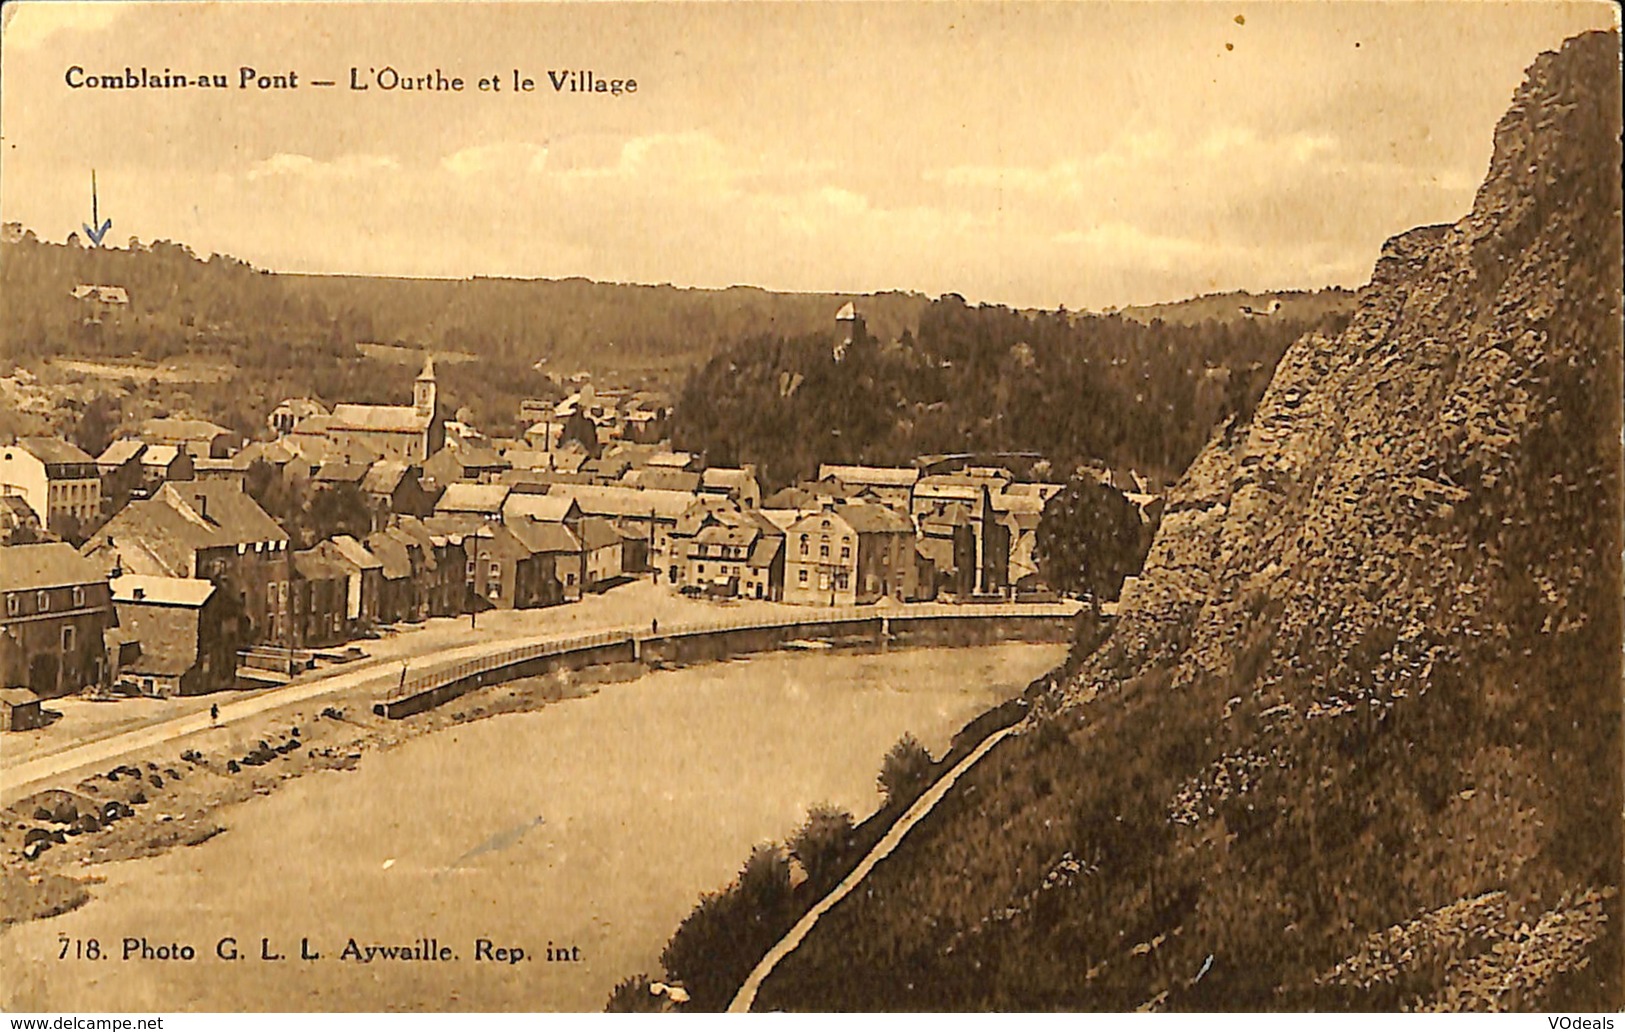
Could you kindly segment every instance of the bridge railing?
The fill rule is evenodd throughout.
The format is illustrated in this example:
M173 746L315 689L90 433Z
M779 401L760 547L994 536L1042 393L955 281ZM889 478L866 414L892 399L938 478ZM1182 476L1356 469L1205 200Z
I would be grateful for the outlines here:
M1062 603L970 603L905 609L864 606L837 607L801 613L742 615L736 618L663 625L651 624L648 633L622 628L568 637L548 638L488 654L434 666L411 674L385 694L385 701L394 701L533 659L564 654L602 646L652 639L721 633L728 631L874 622L882 619L901 620L976 618L1020 616L1039 617L1065 617L1075 615L1078 608Z

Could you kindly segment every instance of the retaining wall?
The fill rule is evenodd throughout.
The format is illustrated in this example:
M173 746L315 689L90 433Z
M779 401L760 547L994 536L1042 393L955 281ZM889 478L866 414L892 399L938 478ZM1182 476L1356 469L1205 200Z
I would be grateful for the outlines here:
M776 649L796 640L820 640L838 646L964 647L1011 642L1060 643L1072 641L1075 617L1066 615L1015 612L995 615L910 615L888 614L755 626L677 630L662 635L628 635L621 639L571 646L561 643L559 650L507 660L471 661L465 670L454 667L425 687L373 705L375 714L398 720L430 710L484 685L598 665L636 661L649 665L685 665L715 661Z

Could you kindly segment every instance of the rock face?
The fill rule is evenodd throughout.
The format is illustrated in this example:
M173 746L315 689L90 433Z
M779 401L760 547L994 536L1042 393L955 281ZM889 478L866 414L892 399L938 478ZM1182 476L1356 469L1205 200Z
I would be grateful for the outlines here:
M1105 645L1057 674L1041 718L973 773L854 901L835 909L763 989L763 1006L910 1008L1619 1008L1621 997L1621 381L1619 36L1593 32L1536 61L1497 129L1492 166L1469 214L1454 225L1418 228L1387 242L1347 330L1334 339L1310 335L1288 350L1249 426L1228 428L1197 459L1172 494L1144 571Z

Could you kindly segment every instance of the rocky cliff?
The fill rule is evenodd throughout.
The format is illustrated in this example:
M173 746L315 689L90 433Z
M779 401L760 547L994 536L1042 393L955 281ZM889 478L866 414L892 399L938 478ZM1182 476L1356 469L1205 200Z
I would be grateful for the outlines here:
M1491 166L1471 212L1456 224L1415 229L1387 243L1344 333L1303 338L1287 352L1249 426L1230 427L1202 453L1173 492L1148 561L1105 645L1058 672L1024 733L1002 745L768 980L759 1005L798 1008L1619 1008L1621 997L1621 291L1619 37L1594 32L1536 60L1497 129Z

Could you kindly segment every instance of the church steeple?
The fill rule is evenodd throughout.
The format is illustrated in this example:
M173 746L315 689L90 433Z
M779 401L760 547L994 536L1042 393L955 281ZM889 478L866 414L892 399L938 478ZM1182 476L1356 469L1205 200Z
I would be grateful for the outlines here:
M437 387L432 355L426 357L423 369L414 383L414 408L423 415L432 415L436 412L437 398Z

